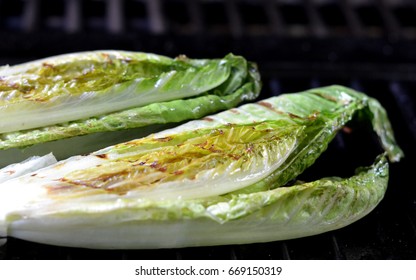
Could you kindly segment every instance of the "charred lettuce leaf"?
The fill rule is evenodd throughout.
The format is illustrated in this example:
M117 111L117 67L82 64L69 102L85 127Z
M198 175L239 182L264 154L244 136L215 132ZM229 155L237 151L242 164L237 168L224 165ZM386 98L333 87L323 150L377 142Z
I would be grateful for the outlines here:
M88 155L73 157L32 173L0 184L0 234L50 244L94 248L164 248L261 242L301 237L333 230L349 224L369 213L383 198L388 182L388 161L398 161L404 155L396 143L386 112L376 100L362 93L340 86L330 86L293 94L287 94L248 104L142 138L108 147ZM330 177L306 183L297 182L287 185L315 161L340 129L349 121L359 115L361 121L368 120L372 125L385 152L377 158L371 167L362 168L351 178Z
M256 99L261 87L259 74L255 64L246 61L243 57L230 54L221 59L192 59L182 56L173 59L163 56L145 53L109 50L67 54L13 66L0 67L0 151L1 155L0 166L21 160L33 155L40 155L52 152L61 159L71 155L90 152L119 142L142 137L161 129L161 125L178 123L191 119L197 119L213 113L234 107L244 101Z

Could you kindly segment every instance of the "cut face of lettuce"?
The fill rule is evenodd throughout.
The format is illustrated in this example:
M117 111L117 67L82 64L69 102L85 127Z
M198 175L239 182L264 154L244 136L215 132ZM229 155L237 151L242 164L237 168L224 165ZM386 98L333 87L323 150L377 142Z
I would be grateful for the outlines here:
M61 147L70 147L77 143L86 148L76 153L85 153L125 140L144 136L161 128L155 125L180 122L186 120L200 118L208 114L231 108L243 101L256 98L260 89L259 75L255 65L238 56L228 55L222 59L192 59L182 56L174 59L154 54L120 51L94 51L57 56L14 66L5 66L0 69L0 150L14 149L2 155L0 166L7 164L6 159L13 157L13 161L19 160L17 148L33 146L23 151L23 158L35 154L46 154L52 150L60 158L70 155L72 151ZM106 136L102 133L124 130L134 128L140 128L133 131L115 133ZM76 136L75 141L61 140Z
M333 86L294 94L283 95L233 109L142 138L108 147L88 155L73 157L37 171L0 184L0 229L2 237L10 236L38 242L59 245L94 248L163 248L261 242L301 237L336 229L349 224L369 213L382 199L388 183L388 159L398 161L402 156L402 152L395 142L386 112L376 100L348 88ZM371 122L386 153L376 159L373 166L361 169L354 177L344 179L335 177L321 179L313 182L286 185L314 163L340 128L357 115Z

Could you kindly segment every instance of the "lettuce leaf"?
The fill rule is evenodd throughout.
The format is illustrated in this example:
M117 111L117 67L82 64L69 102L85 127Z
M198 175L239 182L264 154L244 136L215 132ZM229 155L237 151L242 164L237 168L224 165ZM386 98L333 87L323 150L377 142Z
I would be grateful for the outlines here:
M255 65L241 57L230 54L222 59L191 59L181 55L174 59L154 54L120 51L95 51L62 55L13 66L0 67L0 150L7 150L1 153L0 166L22 160L30 156L46 154L52 151L58 159L62 159L71 155L90 152L116 143L145 136L161 129L161 125L178 123L186 120L200 118L213 113L234 107L243 101L252 100L258 96L261 86L259 74ZM77 144L77 150L70 149Z
M388 182L388 159L398 161L404 155L396 143L385 111L376 100L354 90L339 86L331 86L271 98L223 112L142 138L108 147L88 155L73 157L32 173L0 184L0 235L16 237L49 244L94 248L161 248L261 242L301 237L336 229L349 224L369 213L383 198ZM342 179L336 177L326 178L312 182L287 185L315 161L340 129L355 116L360 121L370 121L386 153L376 159L373 166L361 169L354 177Z

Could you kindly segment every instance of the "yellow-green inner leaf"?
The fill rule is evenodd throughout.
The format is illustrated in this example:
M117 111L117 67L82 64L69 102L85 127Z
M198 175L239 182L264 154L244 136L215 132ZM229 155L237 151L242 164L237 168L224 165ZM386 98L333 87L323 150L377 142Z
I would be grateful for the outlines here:
M86 169L78 170L66 175L61 181L75 188L92 188L122 195L132 192L143 192L143 196L171 197L176 195L177 190L184 189L179 196L184 197L202 197L226 193L246 186L268 175L281 165L296 145L297 139L303 128L289 124L285 125L280 121L246 125L232 125L210 130L198 130L162 138L145 138L115 146L110 153L95 155L107 159L103 164ZM193 189L200 189L199 193Z

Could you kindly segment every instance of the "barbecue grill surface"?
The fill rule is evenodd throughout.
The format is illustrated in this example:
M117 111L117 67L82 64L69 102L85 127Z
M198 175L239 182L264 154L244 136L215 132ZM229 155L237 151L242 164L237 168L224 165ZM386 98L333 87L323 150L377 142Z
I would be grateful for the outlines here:
M70 0L62 1L29 0L25 1L1 0L0 5L0 64L12 64L52 55L78 51L100 49L118 49L151 52L173 56L183 54L197 58L221 57L230 52L241 55L258 63L263 81L263 90L260 99L285 93L300 91L313 87L340 84L362 91L378 99L388 111L399 144L406 154L400 163L392 164L389 186L384 199L372 213L348 227L320 235L292 240L255 244L173 249L145 250L93 250L45 245L9 238L7 244L0 248L0 259L416 259L416 191L412 183L414 167L411 163L415 155L416 125L416 106L414 97L416 89L416 5L414 1L399 0L371 1L344 1L318 0L301 1L267 0L260 1L238 0L230 1L208 0L191 1L183 0L123 0ZM356 167L370 164L380 150L376 138L362 127L351 122L352 133L340 132L320 159L300 179L311 180L326 176L351 176Z

